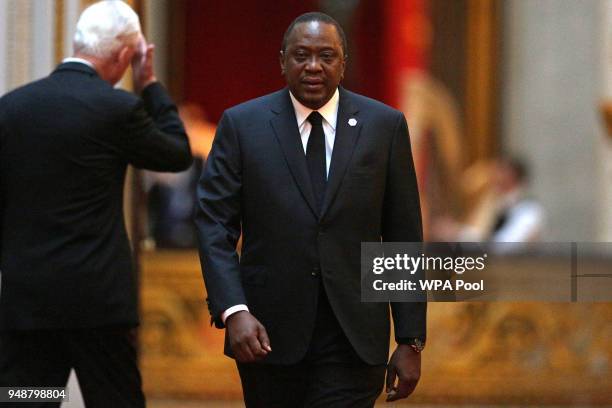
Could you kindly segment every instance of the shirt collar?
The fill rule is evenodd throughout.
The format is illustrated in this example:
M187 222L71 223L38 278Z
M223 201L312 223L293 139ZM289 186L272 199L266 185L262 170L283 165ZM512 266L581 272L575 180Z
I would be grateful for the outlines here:
M81 63L86 65L95 70L96 70L94 65L89 61L88 60L76 57L67 57L62 60L62 63Z
M323 106L317 110L331 127L335 131L337 122L337 118L339 102L339 92L337 88L330 100ZM313 111L314 110L305 106L298 101L291 92L289 92L296 116L298 127L301 127L304 122Z

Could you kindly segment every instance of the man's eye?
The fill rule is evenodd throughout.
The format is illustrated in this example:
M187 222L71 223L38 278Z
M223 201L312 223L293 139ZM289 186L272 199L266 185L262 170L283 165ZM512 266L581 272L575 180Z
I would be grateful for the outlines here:
M324 61L328 62L332 62L333 61L335 57L333 53L323 53L322 55L321 53L321 57Z

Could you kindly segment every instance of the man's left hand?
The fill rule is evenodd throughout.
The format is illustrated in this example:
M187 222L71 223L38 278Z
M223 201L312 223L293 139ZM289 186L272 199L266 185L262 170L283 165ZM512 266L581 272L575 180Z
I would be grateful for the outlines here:
M387 402L394 401L408 397L415 389L420 378L421 360L421 356L409 345L399 344L388 362L386 385Z

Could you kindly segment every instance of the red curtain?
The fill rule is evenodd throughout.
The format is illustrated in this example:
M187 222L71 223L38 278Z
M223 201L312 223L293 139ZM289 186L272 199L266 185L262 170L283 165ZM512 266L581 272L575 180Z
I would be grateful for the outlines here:
M304 12L316 10L316 1L303 0L265 1L214 1L188 0L186 4L186 28L184 91L186 101L200 104L208 115L209 120L216 122L225 109L246 100L272 92L285 86L281 76L278 56L284 31L293 19Z
M431 41L431 27L427 13L427 0L387 0L385 17L387 22L385 33L386 51L386 64L388 71L388 79L385 90L386 98L394 107L398 102L399 94L400 79L405 73L415 70L424 71L428 68L429 48Z
M211 121L217 121L224 109L236 104L281 88L285 85L280 73L278 54L282 37L286 28L293 19L304 12L318 10L318 0L287 0L280 2L258 1L213 1L187 0L186 5L186 28L184 94L187 101L200 104L206 111ZM427 0L362 0L352 17L350 27L346 27L349 43L349 61L344 85L348 88L397 107L400 75L408 69L427 69L431 30L427 13Z

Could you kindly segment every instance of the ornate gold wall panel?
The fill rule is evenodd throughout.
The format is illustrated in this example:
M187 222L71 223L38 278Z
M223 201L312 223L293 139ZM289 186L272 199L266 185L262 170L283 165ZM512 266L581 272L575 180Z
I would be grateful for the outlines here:
M430 303L428 320L428 345L423 357L423 378L411 401L427 403L509 403L521 405L557 404L561 405L612 404L612 304L512 303ZM204 303L205 295L197 253L193 251L144 252L142 256L142 298L141 363L146 393L150 396L199 398L206 399L241 399L241 387L233 361L222 355L223 331L210 326L210 319Z
M205 303L205 292L197 253L193 251L157 251L141 253L141 302L142 328L140 333L141 349L141 364L145 391L148 396L181 396L203 398L238 398L241 394L240 383L232 360L223 355L223 331L210 326L210 318Z

